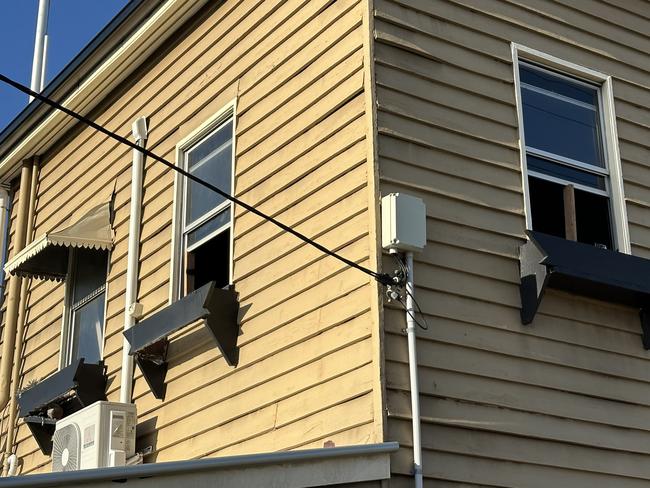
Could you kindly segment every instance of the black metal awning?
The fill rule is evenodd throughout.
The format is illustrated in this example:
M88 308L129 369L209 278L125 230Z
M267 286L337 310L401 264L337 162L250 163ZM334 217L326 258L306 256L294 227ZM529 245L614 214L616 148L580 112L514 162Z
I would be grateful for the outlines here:
M643 344L646 349L650 349L650 260L565 239L533 231L527 231L529 240L520 247L521 301L522 305L521 312L522 323L529 324L533 320L547 287L570 292L583 296L636 307L641 310L641 321L643 332Z
M18 398L19 408L19 414L27 424L43 453L49 455L52 449L52 441L56 420L47 416L47 410L55 406L60 407L64 417L100 400L106 400L105 390L107 382L106 369L103 363L95 364L86 364L81 357L61 370L36 384L21 392Z
M122 333L131 345L129 354L133 355L155 397L162 400L165 392L165 378L167 370L166 356L168 343L167 337L174 332L192 323L202 320L210 332L215 342L228 364L232 366L236 365L238 359L237 338L239 333L238 320L239 305L236 292L232 289L224 289L216 288L214 282L210 282Z

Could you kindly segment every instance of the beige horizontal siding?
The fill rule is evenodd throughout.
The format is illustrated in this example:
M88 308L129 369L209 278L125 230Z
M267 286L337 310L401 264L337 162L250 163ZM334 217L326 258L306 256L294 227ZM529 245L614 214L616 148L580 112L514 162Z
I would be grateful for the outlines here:
M364 44L370 35L361 25L365 4L357 0L293 0L289 1L231 0L205 9L175 40L162 48L132 82L124 85L95 115L97 122L130 138L130 122L142 113L150 118L149 149L173 162L176 145L230 100L237 99L235 192L239 197L355 261L370 267L374 237L369 210ZM205 328L196 324L172 336L165 400L156 400L136 367L133 394L138 410L137 448L153 447L145 462L162 461L323 446L327 440L339 445L379 442L383 438L378 426L376 345L377 322L368 278L237 207L234 211L234 281L242 306L239 365L230 368L213 346ZM128 240L131 150L80 126L43 157L36 216L36 235L53 229L84 208L115 195L115 240L108 283L104 358L109 374L108 399L118 401ZM168 303L172 226L174 174L157 163L146 160L143 199L138 298L148 316ZM57 371L64 285L34 281L31 289L22 382L41 379ZM22 473L48 472L50 465L21 421L17 437L17 453L23 460Z
M375 0L375 59L381 192L401 191L421 197L427 205L427 248L415 256L416 295L430 329L417 331L425 476L432 486L641 486L648 481L650 398L647 392L649 357L641 343L641 330L637 310L549 290L532 325L520 325L518 246L523 242L525 226L510 42L516 42L572 62L612 75L626 200L633 254L650 258L650 168L648 164L650 85L650 24L646 2L486 0L478 3L458 0ZM391 305L384 310L388 439L399 441L402 448L392 459L395 485L407 486L412 467L409 383L404 311ZM396 264L386 255L383 268L390 271Z

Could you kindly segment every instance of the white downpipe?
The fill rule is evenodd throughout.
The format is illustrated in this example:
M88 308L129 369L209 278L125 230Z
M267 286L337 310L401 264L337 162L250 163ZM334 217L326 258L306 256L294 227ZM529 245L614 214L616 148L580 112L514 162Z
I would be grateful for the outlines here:
M46 55L45 46L46 41L49 12L50 0L39 0L38 14L35 37L34 52L30 87L33 91L40 92L43 85L43 81L42 77L44 72L45 59ZM30 96L29 101L33 101L33 97Z
M132 178L131 191L127 274L126 281L124 323L124 330L131 328L135 323L136 318L134 313L137 296L140 232L144 161L144 155L139 151L133 148ZM130 403L132 399L133 358L129 353L129 344L125 337L123 340L120 397L120 403ZM141 147L145 147L148 136L146 118L140 117L132 124L132 133L137 144Z
M18 462L18 458L16 454L12 454L8 457L7 462L8 466L7 475L9 477L15 476L17 473Z
M407 292L406 301L406 314L410 383L412 416L413 448L415 487L422 488L423 484L422 458L421 435L419 395L418 368L416 346L416 329L414 303L414 299L413 256L412 252L406 252L407 277L406 288Z

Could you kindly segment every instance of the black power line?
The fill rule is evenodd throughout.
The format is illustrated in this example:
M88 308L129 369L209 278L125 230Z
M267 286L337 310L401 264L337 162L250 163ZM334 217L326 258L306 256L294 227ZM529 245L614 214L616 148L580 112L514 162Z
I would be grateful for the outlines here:
M380 284L387 285L392 284L392 279L388 274L378 273L356 263L338 254L252 206L225 192L214 185L201 179L141 146L107 129L93 121L65 107L59 103L30 89L26 86L9 78L0 73L0 80L22 92L29 95L93 128L98 131L119 142L139 151L143 154L159 162L189 179L209 189L237 205L272 223L281 229L291 234L322 252L339 260L347 265L365 273L377 280Z

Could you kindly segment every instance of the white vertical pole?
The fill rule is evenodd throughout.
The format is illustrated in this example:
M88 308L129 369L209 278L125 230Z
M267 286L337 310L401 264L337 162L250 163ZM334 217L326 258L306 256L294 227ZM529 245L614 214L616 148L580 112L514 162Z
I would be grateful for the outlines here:
M42 61L41 71L40 88L39 92L42 92L45 86L46 82L46 71L47 65L48 47L49 35L46 33L44 37L44 41Z
M406 316L410 382L412 414L413 448L415 488L422 488L423 484L422 457L419 395L418 368L416 346L416 331L414 299L413 256L412 252L406 252L407 277L406 288L407 292L406 301Z
M46 53L45 49L50 0L39 0L39 4L37 21L35 39L33 60L30 87L33 91L40 92L43 84L43 76ZM30 96L30 103L34 98Z

